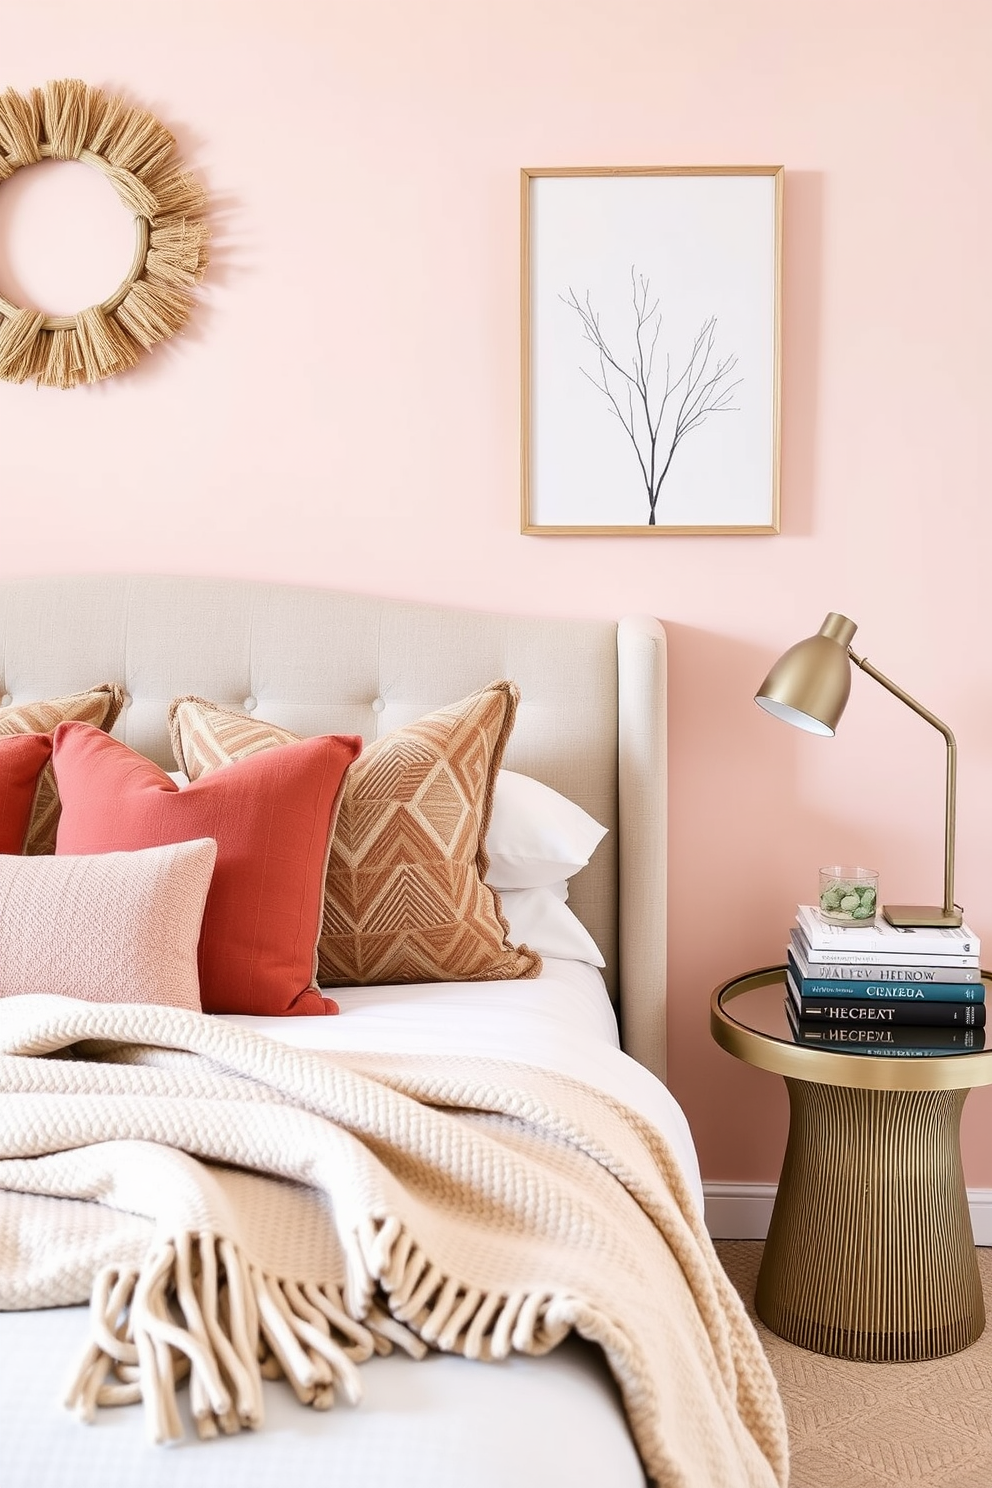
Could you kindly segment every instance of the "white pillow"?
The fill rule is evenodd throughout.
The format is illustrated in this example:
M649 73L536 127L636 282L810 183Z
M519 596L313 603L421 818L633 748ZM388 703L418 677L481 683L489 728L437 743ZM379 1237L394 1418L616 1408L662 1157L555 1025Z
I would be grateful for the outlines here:
M603 969L605 962L592 937L565 902L568 884L560 883L534 888L498 891L503 913L509 925L508 938L513 945L523 945L544 957L581 961Z
M497 890L541 887L567 879L584 867L608 830L572 801L532 777L508 770L499 770L496 781L492 816L485 842L490 864L485 881Z
M502 769L497 776L492 819L486 847L495 839L499 850L491 860L486 882L499 890L504 914L510 926L509 941L514 945L524 944L541 956L586 962L601 968L606 964L592 937L566 903L568 896L567 876L584 866L607 830L571 801L535 779ZM190 783L184 772L169 772L172 780L182 789ZM520 887L510 886L509 878L524 880ZM494 871L500 875L500 886L494 881Z

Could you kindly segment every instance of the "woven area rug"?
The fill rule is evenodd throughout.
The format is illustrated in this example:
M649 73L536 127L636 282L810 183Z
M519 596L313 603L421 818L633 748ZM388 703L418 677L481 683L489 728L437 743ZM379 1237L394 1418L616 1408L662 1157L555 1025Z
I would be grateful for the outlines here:
M753 1298L762 1249L761 1242L716 1241L716 1251L756 1325L783 1396L790 1435L792 1470L790 1488L992 1488L992 1248L977 1250L989 1323L979 1343L956 1355L926 1363L865 1364L822 1357L781 1340L755 1318Z

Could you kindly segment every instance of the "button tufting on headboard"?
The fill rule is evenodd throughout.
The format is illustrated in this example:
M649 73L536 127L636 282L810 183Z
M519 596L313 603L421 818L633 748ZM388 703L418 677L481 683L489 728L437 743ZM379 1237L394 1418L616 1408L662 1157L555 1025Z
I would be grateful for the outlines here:
M588 866L571 882L570 902L606 956L608 986L622 995L625 1046L662 1076L664 1072L665 920L665 660L663 628L650 616L614 621L497 614L284 584L201 578L67 575L0 582L0 684L17 698L48 699L116 680L129 695L129 706L113 732L167 770L174 767L168 723L168 704L177 695L193 694L249 712L253 697L266 720L301 734L336 732L371 737L459 700L502 676L517 682L522 697L506 753L506 767L535 776L576 802L610 830Z

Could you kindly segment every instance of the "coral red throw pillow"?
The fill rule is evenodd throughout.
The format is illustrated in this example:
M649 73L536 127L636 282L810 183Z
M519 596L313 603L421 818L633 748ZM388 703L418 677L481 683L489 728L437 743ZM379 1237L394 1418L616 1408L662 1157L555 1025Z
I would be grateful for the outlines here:
M53 760L62 806L55 853L81 855L142 848L211 836L218 843L216 864L205 908L199 947L200 996L204 1012L268 1015L334 1013L338 1007L318 993L314 979L327 858L345 776L362 743L351 736L322 736L252 756L180 788L154 763L90 725L68 721L54 731Z
M0 707L0 736L29 733L52 734L59 723L74 720L92 724L110 733L122 709L125 695L122 686L106 682L82 692L50 699ZM49 766L43 773L35 799L30 829L24 845L24 852L30 855L54 854L59 811L59 801L53 772Z
M52 737L47 734L23 734L0 738L0 854L22 854L31 819L41 774L50 760L52 752Z

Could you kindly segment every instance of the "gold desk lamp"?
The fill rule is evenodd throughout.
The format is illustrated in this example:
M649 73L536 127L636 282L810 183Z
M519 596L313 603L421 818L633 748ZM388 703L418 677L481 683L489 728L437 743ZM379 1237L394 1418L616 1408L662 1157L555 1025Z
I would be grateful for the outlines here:
M795 644L775 663L754 699L767 712L810 733L833 736L850 693L851 663L860 668L944 735L947 755L945 809L944 898L941 906L882 905L883 916L895 927L954 927L962 925L962 909L955 905L953 887L954 865L956 779L956 742L949 727L849 647L858 626L844 615L829 613L818 633Z

